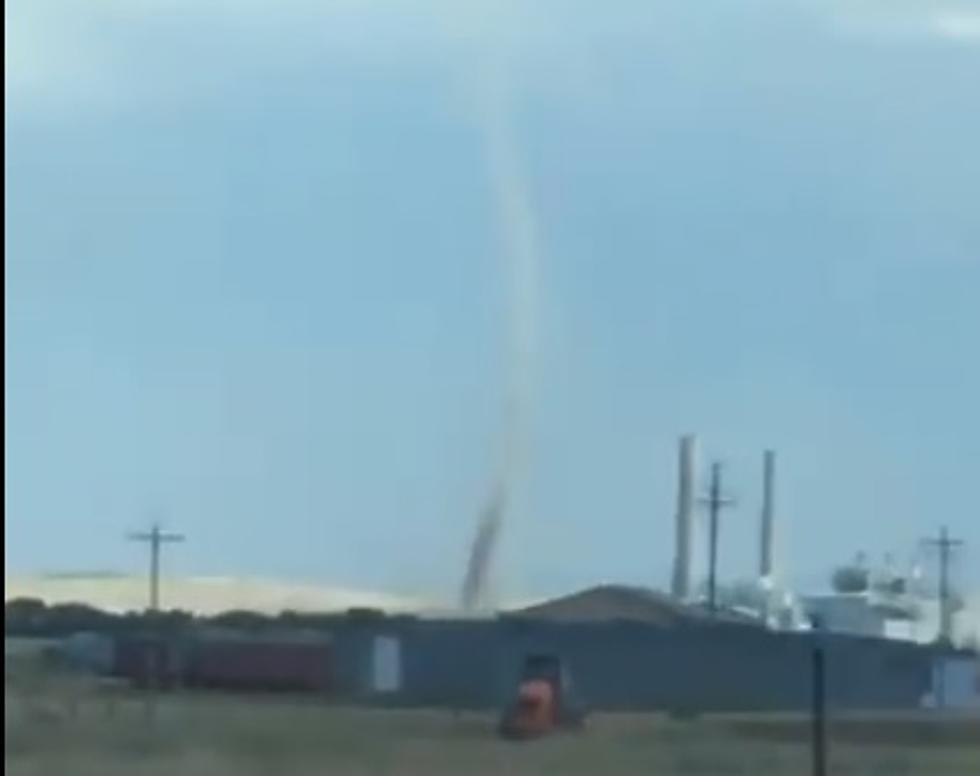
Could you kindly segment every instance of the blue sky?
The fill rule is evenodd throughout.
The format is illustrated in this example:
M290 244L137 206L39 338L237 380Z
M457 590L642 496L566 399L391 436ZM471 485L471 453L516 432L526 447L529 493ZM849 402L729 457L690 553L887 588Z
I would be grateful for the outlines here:
M528 483L505 528L497 569L504 594L551 593L602 579L666 585L671 554L676 436L697 431L705 459L722 458L739 504L723 525L722 571L731 578L753 570L763 447L779 451L780 567L807 587L859 550L908 559L919 539L945 523L969 544L959 574L979 585L980 520L970 495L980 458L980 102L980 12L968 2L622 2L611 9L584 2L518 4L246 2L15 2L6 4L5 560L9 570L138 569L142 558L121 536L158 515L190 538L170 559L175 571L295 577L445 596L454 595L499 442L508 348L508 287L479 103L486 68L498 73L540 249Z

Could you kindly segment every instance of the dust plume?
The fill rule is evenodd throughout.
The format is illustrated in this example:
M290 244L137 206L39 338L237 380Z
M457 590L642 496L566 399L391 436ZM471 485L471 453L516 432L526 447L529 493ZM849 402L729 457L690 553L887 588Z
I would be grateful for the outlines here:
M538 293L539 254L536 217L531 203L525 174L512 125L505 67L498 61L490 59L481 83L479 119L484 137L486 160L500 238L500 268L506 279L508 333L506 359L506 382L498 463L472 545L462 592L462 606L466 611L488 606L487 587L495 551L506 516L513 515L516 494L527 474L530 419L533 399Z

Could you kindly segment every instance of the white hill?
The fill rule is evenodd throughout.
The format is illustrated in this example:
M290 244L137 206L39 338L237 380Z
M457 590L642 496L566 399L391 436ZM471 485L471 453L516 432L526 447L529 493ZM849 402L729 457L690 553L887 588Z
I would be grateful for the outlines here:
M165 609L179 609L203 615L238 609L274 614L284 610L307 612L343 611L350 608L365 607L394 612L417 611L428 607L425 601L385 593L306 583L239 577L200 576L161 579L161 607ZM61 574L5 577L5 600L26 597L41 599L50 605L62 603L83 603L110 612L138 611L145 608L148 600L148 583L146 578L111 574Z

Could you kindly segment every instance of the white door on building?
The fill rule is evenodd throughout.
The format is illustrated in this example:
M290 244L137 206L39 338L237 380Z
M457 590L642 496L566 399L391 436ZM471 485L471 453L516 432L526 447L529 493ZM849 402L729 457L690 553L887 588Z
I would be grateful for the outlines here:
M396 692L401 689L402 679L400 642L398 638L390 636L378 636L374 638L373 657L373 691L381 693Z

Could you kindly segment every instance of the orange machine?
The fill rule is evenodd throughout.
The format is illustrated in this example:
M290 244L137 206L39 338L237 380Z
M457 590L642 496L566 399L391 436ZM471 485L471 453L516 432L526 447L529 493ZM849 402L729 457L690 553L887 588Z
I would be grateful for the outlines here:
M502 732L507 738L529 738L541 736L550 732L556 726L557 716L555 710L555 694L550 683L542 679L524 681L518 688L517 698L513 705L503 717Z
M536 656L526 659L522 679L518 686L515 700L506 708L501 718L500 732L505 738L520 739L536 738L550 733L560 727L572 728L581 726L584 720L584 711L572 701L568 675L557 658Z

